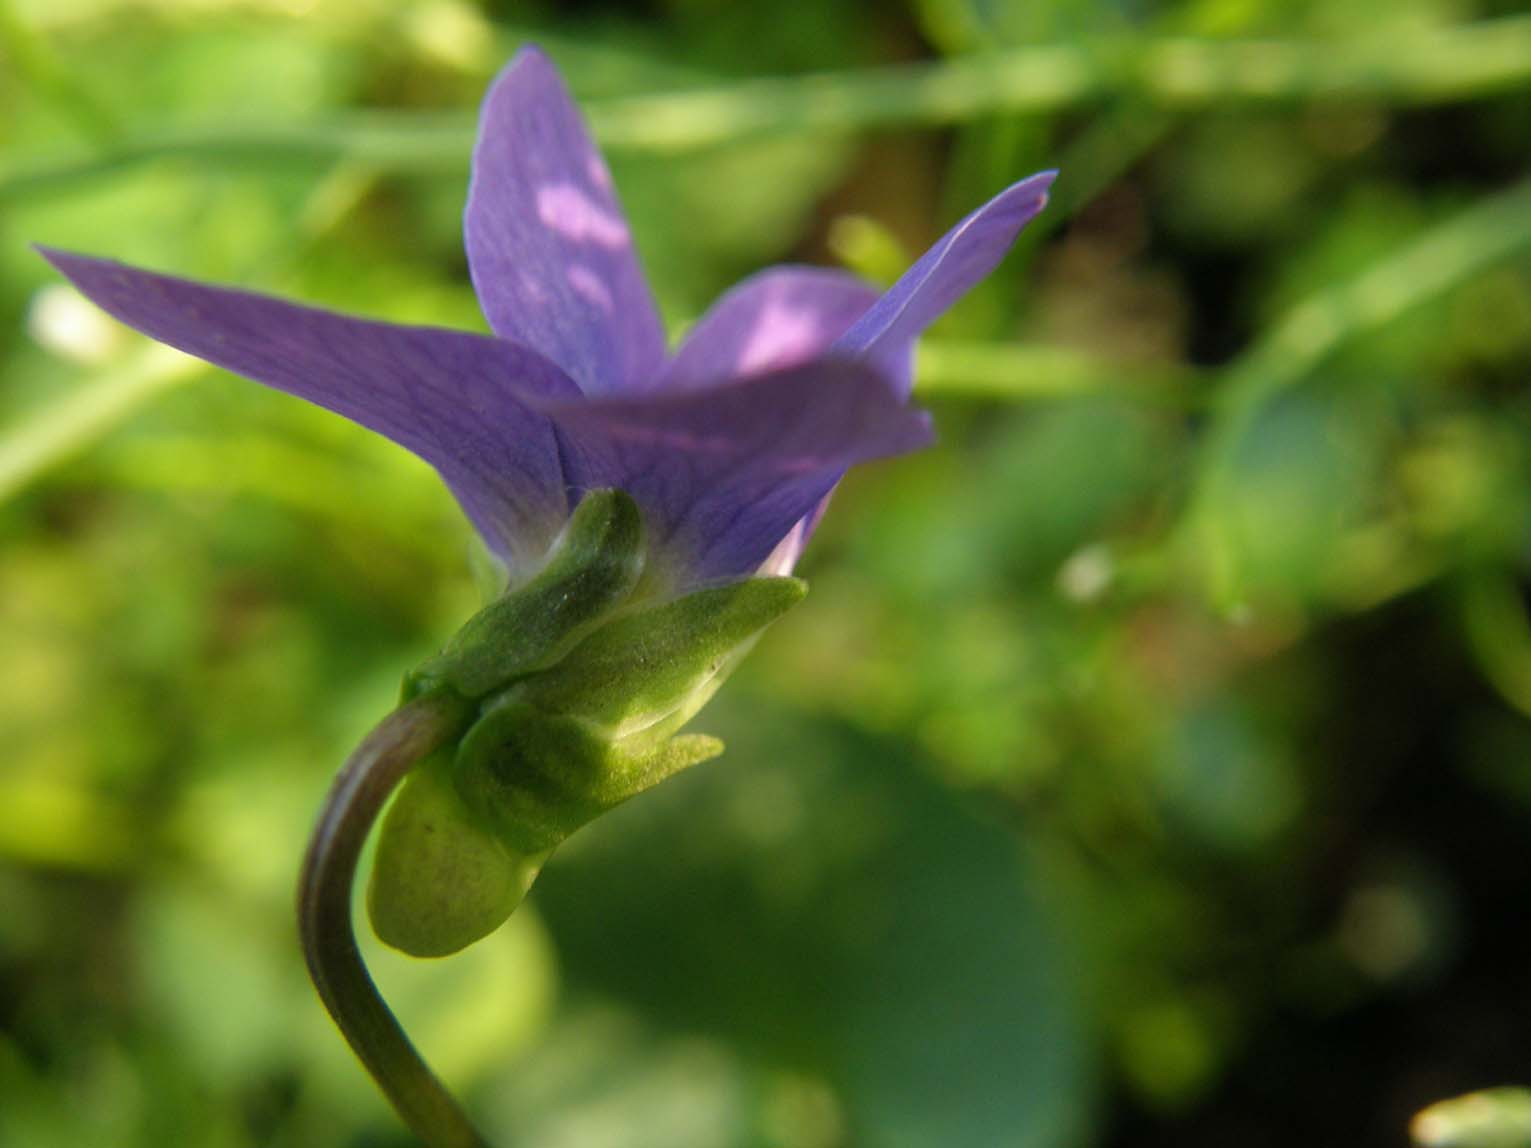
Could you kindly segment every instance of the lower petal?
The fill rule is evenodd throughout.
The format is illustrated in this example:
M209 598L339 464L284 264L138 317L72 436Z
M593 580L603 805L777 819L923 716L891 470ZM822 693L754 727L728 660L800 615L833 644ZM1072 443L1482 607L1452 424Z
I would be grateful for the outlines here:
M631 493L645 512L655 559L676 588L756 573L793 528L823 502L846 469L856 463L918 449L932 441L929 417L899 401L885 377L868 365L853 360L825 359L707 388L641 397L539 405L559 427L567 473L575 492L614 485Z

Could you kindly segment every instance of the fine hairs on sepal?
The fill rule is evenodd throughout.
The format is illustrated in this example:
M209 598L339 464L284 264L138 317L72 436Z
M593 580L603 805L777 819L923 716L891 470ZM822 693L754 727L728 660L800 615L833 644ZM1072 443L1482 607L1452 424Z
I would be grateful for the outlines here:
M469 699L481 698L514 678L555 662L612 610L627 600L639 582L645 560L642 516L632 499L618 490L593 491L581 501L552 548L546 565L520 585L509 588L472 618L450 639L441 652L409 675L406 694L422 693L438 683Z
M722 742L708 736L676 734L714 692L763 630L807 593L803 581L784 577L747 578L663 599L640 589L645 560L643 522L636 503L621 491L602 490L584 497L539 571L481 610L431 659L405 678L404 701L447 695L467 713L455 740L415 770L386 814L368 892L369 916L381 940L421 958L450 955L497 928L514 911L555 848L581 826L667 777L723 752Z

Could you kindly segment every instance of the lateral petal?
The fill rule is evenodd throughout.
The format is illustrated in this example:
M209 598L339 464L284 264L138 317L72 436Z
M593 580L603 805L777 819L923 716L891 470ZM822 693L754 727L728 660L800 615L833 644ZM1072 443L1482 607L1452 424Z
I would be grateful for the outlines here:
M1016 183L964 218L930 249L837 341L835 349L840 353L866 355L900 380L907 395L910 376L896 374L897 365L907 363L913 343L919 334L997 266L1023 228L1047 205L1047 192L1058 174L1048 170Z
M690 389L712 385L720 378L749 376L802 363L823 355L878 299L877 291L860 279L843 271L810 267L784 266L767 269L737 284L717 300L688 333L665 372L661 389Z
M578 396L577 388L562 372L534 351L500 339L433 328L404 326L355 318L244 291L208 285L58 250L40 248L41 253L87 297L125 324L157 340L230 371L307 400L388 437L436 467L490 548L513 565L539 558L567 517L568 508L556 435L547 418L526 403L528 394L550 399Z

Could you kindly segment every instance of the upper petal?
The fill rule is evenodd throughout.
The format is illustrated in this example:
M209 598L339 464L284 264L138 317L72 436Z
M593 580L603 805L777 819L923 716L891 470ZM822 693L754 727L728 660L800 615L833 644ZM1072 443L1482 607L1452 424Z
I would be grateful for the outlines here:
M657 380L665 355L665 336L606 166L554 66L538 49L523 48L492 84L482 107L465 218L466 251L473 283L486 318L499 335L537 350L562 368L587 394L644 388Z
M1046 206L1048 190L1057 174L1048 170L1013 185L963 219L917 261L837 342L836 351L869 356L891 373L907 361L914 340L931 323L995 268L1026 224Z
M665 374L661 389L676 390L712 386L719 378L744 377L800 364L823 355L879 298L876 290L860 278L839 270L811 267L785 266L765 270L739 283L724 294L687 334ZM780 539L761 566L762 574L788 574L792 570L829 503L827 492ZM907 395L910 360L908 356L893 371L896 390Z
M829 357L710 387L593 401L538 403L557 423L565 448L565 470L574 492L614 485L630 492L643 508L656 561L676 586L754 574L788 532L824 498L847 467L859 462L921 448L932 439L928 415L905 405L879 371L863 362Z
M424 458L440 472L491 549L512 563L532 561L541 556L566 518L568 507L555 432L545 416L526 405L527 393L549 398L577 396L575 385L536 352L487 336L362 320L238 290L215 287L56 250L39 249L85 295L117 319L151 337L228 370L313 402L386 436Z
M818 358L877 301L877 291L855 276L831 269L786 266L769 269L744 280L724 294L690 330L664 374L663 389L684 389L710 385L722 378L753 375Z

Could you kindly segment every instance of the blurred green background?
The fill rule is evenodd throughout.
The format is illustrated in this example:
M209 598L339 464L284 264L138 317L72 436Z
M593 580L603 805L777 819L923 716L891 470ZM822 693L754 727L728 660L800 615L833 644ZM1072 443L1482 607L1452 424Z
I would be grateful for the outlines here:
M1531 19L1516 4L1457 0L821 0L808 4L659 0L637 5L275 0L0 0L0 1146L383 1146L409 1143L326 1021L302 971L290 906L299 852L333 767L393 701L399 679L477 607L465 525L426 467L335 417L150 348L73 296L26 245L46 242L387 318L480 328L458 235L474 111L488 79L522 41L541 41L565 70L604 143L667 318L679 329L735 278L779 260L839 263L885 281L965 211L1022 174L1061 167L1055 203L1000 271L926 340L919 385L942 433L939 449L853 475L802 566L814 589L696 724L729 740L729 754L620 810L569 843L505 931L447 963L372 954L401 1015L498 1144L538 1148L743 1148L1398 1145L1421 1106L1470 1089L1531 1080L1531 183Z

